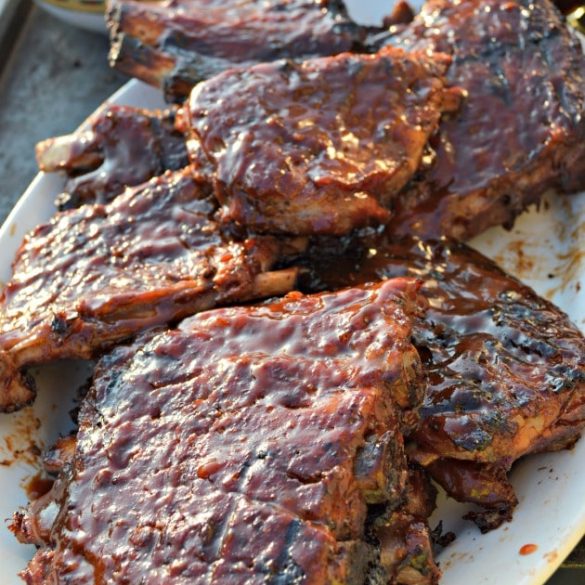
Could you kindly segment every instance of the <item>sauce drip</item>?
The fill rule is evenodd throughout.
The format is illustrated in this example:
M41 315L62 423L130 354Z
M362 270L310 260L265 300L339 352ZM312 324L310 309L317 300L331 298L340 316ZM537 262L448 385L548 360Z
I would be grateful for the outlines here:
M522 546L519 550L519 554L525 556L532 554L538 549L538 545L530 543Z
M38 472L26 482L24 487L29 500L35 500L46 494L50 490L53 485L54 481Z

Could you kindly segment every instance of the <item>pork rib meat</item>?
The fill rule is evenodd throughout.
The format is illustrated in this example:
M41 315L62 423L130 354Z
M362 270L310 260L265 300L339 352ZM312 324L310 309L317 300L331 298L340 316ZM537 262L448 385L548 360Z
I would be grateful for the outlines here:
M60 210L77 207L86 203L108 203L127 187L142 184L152 177L161 175L168 170L180 170L189 164L185 145L186 137L175 128L175 110L151 111L133 107L104 104L73 134L41 141L36 147L37 161L41 170L47 172L65 171L68 177L64 192L58 197L57 205Z
M429 301L430 307L424 318L417 318L414 325L414 340L423 360L429 384L421 415L421 425L411 436L410 456L423 465L452 497L484 506L485 511L476 513L473 518L485 531L509 518L516 503L516 497L506 475L514 461L529 453L562 449L575 443L585 425L585 339L563 312L503 271L493 262L465 245L452 241L389 240L386 236L377 234L361 240L345 240L345 255L340 254L338 241L329 249L324 241L315 246L304 287L308 290L343 287L390 277L417 277L424 281L421 291Z
M467 95L461 108L443 121L434 144L436 158L433 165L424 169L395 203L389 229L396 234L432 238L444 236L467 239L494 225L511 225L515 217L529 205L538 202L545 191L575 192L585 189L585 58L581 45L552 3L547 0L515 0L508 2L493 0L428 0L419 17L391 42L408 50L440 51L452 55L453 61L447 73L447 81L464 89Z
M224 232L213 218L217 205L198 186L188 171L177 171L154 179L121 195L108 205L85 205L78 209L58 213L49 223L39 226L26 237L17 254L13 267L13 276L3 291L0 309L0 410L13 410L31 401L35 395L30 379L19 372L24 365L62 358L89 358L144 329L164 324L217 305L288 292L293 287L296 271L267 272L286 244L267 237L251 237Z
M274 61L281 58L303 58L332 55L359 48L365 40L368 31L351 21L341 0L183 0L168 1L114 0L109 3L108 20L111 38L110 62L112 66L132 76L162 88L170 101L182 101L196 83L232 67Z
M190 95L187 118L192 137L188 145L195 173L205 182L213 184L216 197L223 205L223 218L262 232L301 234L323 233L344 234L355 228L388 221L390 215L386 206L412 177L423 159L429 138L437 129L442 113L457 106L455 91L446 89L442 78L450 59L440 55L410 54L398 49L387 48L375 55L344 54L297 63L285 61L228 71L198 85Z
M412 427L423 390L418 354L410 342L411 317L425 308L415 280L400 279L313 297L294 293L270 304L214 310L191 317L175 329L117 348L98 364L94 383L81 408L79 430L68 463L45 500L16 516L13 528L22 540L36 539L41 548L23 574L30 584L71 579L79 585L97 583L96 574L109 583L162 581L175 584L262 584L272 579L291 583L352 584L405 582L397 572L403 571L411 583L435 583L438 573L427 548L419 546L408 561L409 541L420 535L421 522L401 524L391 513L403 505L408 470L400 430ZM420 493L412 481L408 490ZM368 512L373 505L375 520Z

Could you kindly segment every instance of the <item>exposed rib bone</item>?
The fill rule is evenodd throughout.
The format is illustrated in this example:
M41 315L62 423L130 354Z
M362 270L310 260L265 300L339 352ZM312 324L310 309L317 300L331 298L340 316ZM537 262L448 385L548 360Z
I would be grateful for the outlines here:
M13 276L4 291L0 316L0 411L13 410L34 399L34 386L19 374L19 369L29 364L64 358L90 358L143 330L166 324L219 305L286 293L295 286L296 269L268 272L280 256L281 244L273 238L226 235L215 221L216 203L205 195L187 171L166 174L121 195L108 205L90 205L57 214L50 223L39 227L27 236L17 255Z
M289 268L284 270L261 273L255 277L253 285L253 297L262 298L281 295L293 289L296 283L299 272L299 268Z
M259 0L204 1L200 0L180 0L172 3L157 1L117 0L111 2L108 14L108 23L111 35L110 63L117 69L163 89L169 101L182 101L196 83L217 73L236 66L272 61L281 58L303 58L320 55L331 55L364 47L369 30L350 21L342 2L338 0L286 0L266 2Z

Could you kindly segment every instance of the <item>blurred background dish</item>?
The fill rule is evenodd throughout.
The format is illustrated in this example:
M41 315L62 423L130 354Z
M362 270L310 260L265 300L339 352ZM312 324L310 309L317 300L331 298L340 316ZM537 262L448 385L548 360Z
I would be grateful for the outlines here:
M36 3L44 9L67 23L90 30L99 32L106 33L106 29L104 17L105 1L99 0L35 0Z

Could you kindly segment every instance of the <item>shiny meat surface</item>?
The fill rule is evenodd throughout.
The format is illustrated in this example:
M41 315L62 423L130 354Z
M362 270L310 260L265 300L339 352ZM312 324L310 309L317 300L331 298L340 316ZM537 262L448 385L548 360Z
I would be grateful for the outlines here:
M346 255L328 251L324 243L315 246L311 268L312 276L304 287L310 290L350 286L387 277L407 276L420 278L425 282L421 290L431 305L426 316L415 321L414 340L423 360L429 384L427 396L421 409L422 424L414 434L411 456L425 466L434 478L454 497L486 506L492 511L475 519L485 529L509 516L516 500L505 476L513 462L527 453L560 449L569 446L577 439L585 424L585 339L564 313L499 268L491 261L465 245L447 241L425 243L412 239L391 243L382 235L371 235L361 242L346 240Z
M413 175L419 166L429 137L437 128L443 110L453 106L454 96L444 88L442 76L450 61L438 55L431 58L423 54L411 55L395 48L373 55L342 54L338 56L311 60L298 64L284 61L226 72L196 87L189 98L189 120L192 136L189 146L195 172L205 181L214 183L216 196L223 205L223 217L259 231L301 234L321 233L343 234L354 228L387 221L390 215L385 206Z
M175 113L172 109L164 112L151 111L125 106L106 104L97 111L73 134L46 140L37 145L36 152L40 170L47 172L66 171L68 178L64 192L58 197L57 204L61 210L75 207L87 203L108 203L127 187L138 185L169 170L178 170L188 166L188 161L184 135L175 129Z
M429 0L411 25L391 42L408 50L431 50L452 54L453 62L447 73L448 82L467 90L467 97L459 111L442 122L439 136L434 142L436 160L429 170L424 170L401 196L395 207L390 229L396 234L435 238L445 235L463 239L469 238L494 225L509 225L526 206L537 201L546 190L553 188L567 193L585 189L585 60L581 46L551 2L544 0L522 0L503 2L496 0Z
M360 48L368 31L349 20L342 0L193 0L157 1L111 0L108 16L111 40L110 63L116 68L132 76L162 88L170 101L180 101L188 95L192 87L199 82L231 67L273 61L282 58L302 58L331 55Z
M59 213L47 224L39 226L25 237L13 265L13 276L3 291L0 318L0 410L12 410L31 400L34 394L27 379L20 376L18 369L23 365L68 357L87 358L144 329L172 321L219 304L284 293L294 287L294 272L265 273L281 250L281 244L270 238L255 237L239 238L223 232L214 220L215 202L203 194L188 172L168 173L127 192L108 205L87 205L75 210Z
M45 525L52 516L51 529L37 531L44 544L23 575L29 583L77 583L299 583L365 583L372 570L384 577L379 583L392 582L403 555L386 559L377 542L375 526L366 527L370 505L391 511L403 502L407 470L400 429L410 426L423 392L416 349L410 343L411 317L425 308L415 280L396 279L372 286L307 297L295 292L271 304L208 311L182 322L180 327L117 349L98 364L94 384L81 408L75 452L52 490L55 497L33 511ZM25 540L28 521L17 518L14 528Z

